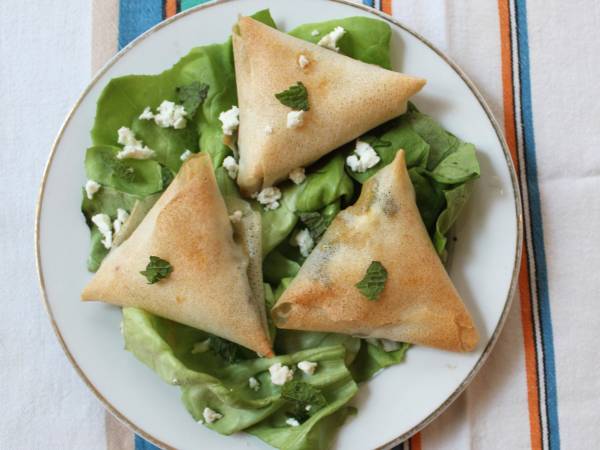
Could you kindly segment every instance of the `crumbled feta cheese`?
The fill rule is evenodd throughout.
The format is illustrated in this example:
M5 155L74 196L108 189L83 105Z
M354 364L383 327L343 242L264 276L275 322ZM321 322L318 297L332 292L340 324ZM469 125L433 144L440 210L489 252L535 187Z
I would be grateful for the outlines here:
M297 111L290 111L287 116L287 128L292 129L300 127L303 123L303 118L305 111L301 110Z
M223 161L222 165L226 170L230 178L235 179L237 178L238 171L239 167L237 162L234 157L231 156L227 156Z
M150 107L148 105L140 115L139 118L141 120L150 120L154 119L154 115Z
M357 141L356 147L353 154L347 157L346 163L352 171L361 173L373 167L380 162L380 158L373 148L368 143L361 141Z
M337 26L329 33L322 37L318 43L318 45L338 52L340 47L337 47L338 40L347 32L342 26Z
M127 211L121 208L117 208L117 218L113 221L113 226L115 233L119 232L122 226L129 217L129 215Z
M240 223L241 219L242 219L243 215L242 211L238 210L236 210L230 215L229 216L230 221L235 224L236 223Z
M307 405L305 408L306 411L310 411L312 409L312 405Z
M301 167L295 169L291 171L289 175L289 179L295 184L298 185L302 183L306 179L305 170L305 169Z
M203 411L203 417L206 423L210 424L222 418L224 416L208 407L205 407Z
M279 209L280 204L278 201L274 201L264 206L264 209L267 210L276 210L278 207Z
M250 377L248 380L248 384L249 388L255 391L261 390L260 389L260 384L258 380L254 377Z
M318 363L309 361L302 361L297 364L298 368L306 374L309 375L313 375L315 372L318 365Z
M311 35L314 36L318 36L320 34L319 30L314 29L313 31L312 29Z
M308 257L310 253L314 246L314 241L308 229L303 229L296 233L292 241L292 244L299 247L300 252L303 257Z
M142 141L136 139L132 130L127 127L121 127L118 131L118 143L125 147L116 155L116 159L124 159L128 158L135 159L146 159L154 157L155 153L152 149L144 145Z
M191 351L192 354L198 354L207 352L210 348L210 341L211 340L207 339L206 340L199 342L194 343L193 347Z
M171 381L172 384L175 385L179 385L179 380L177 378L173 378Z
M188 124L186 119L187 113L182 105L178 105L173 102L165 100L158 106L158 113L154 115L154 120L157 125L162 128L166 128L171 127L175 129L183 129Z
M286 421L286 424L293 427L297 427L301 425L300 424L297 419L292 418L288 418Z
M91 220L97 227L103 237L102 243L106 249L110 249L112 246L112 235L111 222L110 217L106 214L100 213L92 216Z
M233 135L233 132L238 128L239 124L239 109L237 106L233 106L228 110L220 113L219 118L222 124L222 129L224 134L229 136Z
M379 339L380 343L382 347L385 352L391 352L399 349L400 347L400 343L386 339Z
M281 199L281 192L279 188L275 187L266 187L259 192L256 198L259 203L265 205L265 209L270 210L277 209L280 205L278 200Z
M183 161L185 161L190 158L193 154L191 151L186 149L180 156L180 160Z
M277 385L283 385L287 382L291 381L293 378L293 371L287 366L285 366L280 363L274 363L269 369L272 384Z
M300 54L298 58L298 65L303 69L310 63L309 59L303 54Z
M266 135L271 135L273 132L273 128L269 125L265 126L265 127L264 131Z
M88 180L85 185L85 189L87 197L87 198L91 200L96 192L101 188L101 185L95 181L91 180Z

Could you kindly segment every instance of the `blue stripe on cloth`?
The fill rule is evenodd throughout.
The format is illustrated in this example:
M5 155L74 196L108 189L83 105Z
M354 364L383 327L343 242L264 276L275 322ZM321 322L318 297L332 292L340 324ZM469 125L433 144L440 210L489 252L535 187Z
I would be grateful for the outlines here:
M119 35L118 40L120 50L141 34L160 22L163 18L163 4L162 0L120 0L119 9Z
M365 5L372 7L374 7L374 0L362 0L362 3Z
M520 91L526 168L526 178L528 191L534 254L536 269L536 280L540 315L545 377L546 405L548 420L549 446L551 450L560 450L560 436L559 431L555 360L548 282L541 209L541 200L538 182L536 152L534 136L529 53L526 0L515 0L519 57Z
M162 450L158 447L157 447L144 439L137 435L135 435L135 450Z

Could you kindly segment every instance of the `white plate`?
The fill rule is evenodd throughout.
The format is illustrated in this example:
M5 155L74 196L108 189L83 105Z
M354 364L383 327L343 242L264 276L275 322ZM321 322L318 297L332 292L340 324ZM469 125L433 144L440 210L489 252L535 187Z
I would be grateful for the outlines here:
M224 437L197 424L181 405L179 390L162 382L157 375L123 349L123 341L119 332L120 310L103 304L85 304L79 301L80 291L90 277L85 265L89 244L89 232L80 213L81 187L86 181L84 171L84 150L91 144L89 131L95 115L95 103L102 89L111 78L131 73L157 73L169 67L194 46L225 41L238 15L269 7L280 28L287 30L304 23L358 15L387 19L393 31L392 48L394 68L429 79L425 89L414 99L419 108L433 116L459 137L476 145L482 171L469 204L456 227L457 241L454 246L449 267L451 276L473 315L483 338L475 352L458 354L419 347L410 349L405 363L386 370L361 387L355 402L360 412L342 427L335 448L362 449L390 445L408 437L435 418L466 386L483 363L498 335L507 313L514 288L521 247L521 215L514 172L498 127L480 95L457 67L422 38L383 15L369 8L340 1L306 0L231 0L221 3L204 5L179 15L152 29L110 61L84 92L69 115L54 144L42 182L36 226L36 249L43 297L56 332L67 355L80 375L109 410L143 436L161 446L183 449L202 448L267 448L261 441L246 434Z

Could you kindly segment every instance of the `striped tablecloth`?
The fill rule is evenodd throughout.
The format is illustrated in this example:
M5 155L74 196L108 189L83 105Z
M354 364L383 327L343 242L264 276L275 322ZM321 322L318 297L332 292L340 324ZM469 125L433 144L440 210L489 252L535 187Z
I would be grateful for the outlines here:
M598 135L600 129L599 86L600 74L600 8L597 1L573 1L568 6L556 0L504 0L470 1L364 0L365 4L381 9L427 37L456 61L480 88L503 127L518 173L523 196L525 227L525 252L520 273L519 294L498 344L486 366L461 398L440 419L398 448L413 449L560 449L599 448L600 432L596 423L600 406L600 387L595 337L599 337L600 309L594 298L600 283L594 269L600 265L600 249L595 236L600 222L600 201L590 194L600 192L600 149ZM93 65L96 70L108 57L157 22L204 1L198 0L111 0L95 2L93 13ZM155 448L107 416L105 424L108 450Z

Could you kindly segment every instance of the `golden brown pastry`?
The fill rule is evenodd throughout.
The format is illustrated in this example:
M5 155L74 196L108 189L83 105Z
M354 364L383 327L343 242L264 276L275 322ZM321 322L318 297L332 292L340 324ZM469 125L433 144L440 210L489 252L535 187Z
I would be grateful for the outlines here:
M413 343L455 351L471 351L478 343L478 333L470 316L433 247L416 205L414 191L405 164L404 151L399 150L394 161L365 183L357 203L338 214L289 287L271 311L277 325L282 328L334 332ZM377 300L370 300L356 287L373 261L379 261L387 271L387 279Z
M248 17L241 17L233 34L233 43L240 118L238 145L240 154L238 184L247 196L288 177L293 169L307 166L341 145L354 139L369 130L405 112L407 107L407 100L424 86L426 81L353 59L326 48L301 40L276 30ZM281 103L274 95L286 90L301 81L307 90L309 107L302 115L300 124L291 119L292 128L288 127L288 115L293 109Z
M137 307L152 313L217 335L265 355L273 355L268 334L262 289L256 289L255 273L251 274L254 282L249 281L249 255L242 245L234 241L234 234L226 206L217 186L208 154L201 153L186 162L168 188L128 239L110 252L82 294L82 300L98 300L121 306ZM150 256L157 256L169 262L173 269L169 276L151 285L140 272L146 269Z

